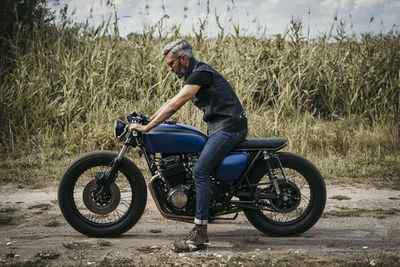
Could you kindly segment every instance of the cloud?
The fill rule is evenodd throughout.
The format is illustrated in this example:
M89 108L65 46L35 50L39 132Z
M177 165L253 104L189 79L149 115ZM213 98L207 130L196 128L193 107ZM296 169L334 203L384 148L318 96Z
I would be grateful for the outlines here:
M378 31L382 28L381 20L388 29L394 24L399 25L400 0L233 0L210 0L210 12L205 34L214 35L220 31L215 20L215 12L219 17L220 22L225 29L225 33L233 32L233 24L239 24L241 33L253 34L257 32L257 27L267 27L267 34L283 33L286 27L288 27L292 16L303 20L304 27L312 33L325 32L329 30L335 16L353 26L351 30L357 32L372 30ZM115 0L119 22L120 34L125 35L131 32L142 32L144 28L157 23L166 13L168 17L163 20L165 28L170 30L175 25L180 25L182 34L193 33L193 27L197 32L199 28L199 19L204 20L207 14L207 6L206 1L194 0ZM113 9L105 4L107 0L61 0L70 4L70 8L76 8L75 20L83 23L92 13L93 17L90 22L94 24L99 23L113 14ZM370 23L370 17L374 17L374 21Z
M355 0L354 3L355 9L369 9L374 7L379 4L383 4L384 0Z
M329 10L333 10L337 11L338 10L342 10L351 9L353 2L352 0L325 0L321 3L321 7L326 9Z

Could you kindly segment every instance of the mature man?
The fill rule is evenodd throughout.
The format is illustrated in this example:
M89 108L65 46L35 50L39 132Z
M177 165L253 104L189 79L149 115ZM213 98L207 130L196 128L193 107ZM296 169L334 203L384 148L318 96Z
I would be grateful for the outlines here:
M196 60L193 56L191 45L185 40L177 40L166 45L162 52L170 71L174 72L179 78L184 78L184 86L179 93L165 103L155 114L150 117L150 123L146 125L133 124L129 128L142 132L147 132L167 119L184 105L190 99L193 104L204 112L203 120L208 124L208 139L193 170L196 194L196 202L195 225L187 238L173 246L173 250L179 252L191 249L201 249L208 241L207 229L209 205L211 194L211 184L210 177L213 170L225 157L235 145L244 140L247 134L247 119L242 106L233 88L223 76L210 66Z

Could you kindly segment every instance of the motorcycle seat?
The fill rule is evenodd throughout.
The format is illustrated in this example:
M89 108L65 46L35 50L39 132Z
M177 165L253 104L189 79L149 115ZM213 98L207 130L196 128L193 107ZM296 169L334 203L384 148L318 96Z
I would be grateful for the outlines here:
M235 146L234 150L240 150L238 151L249 150L258 150L275 151L279 150L286 146L287 143L285 139L281 138L246 138L246 139L237 145Z

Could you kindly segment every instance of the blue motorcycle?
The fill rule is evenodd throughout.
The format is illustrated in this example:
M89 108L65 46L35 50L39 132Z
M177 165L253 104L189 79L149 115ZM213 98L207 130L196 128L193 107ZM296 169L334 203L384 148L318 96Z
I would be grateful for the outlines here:
M145 125L149 122L148 116L132 113L127 117L128 123L117 119L114 125L114 136L124 143L119 154L111 151L96 151L85 154L73 161L63 174L58 191L59 204L63 215L70 225L82 234L93 237L113 237L121 235L133 227L140 219L145 209L147 198L146 182L141 171L130 159L125 156L129 148L138 148L139 155L145 158L152 177L148 184L149 191L161 215L167 219L193 223L196 199L192 170L207 139L206 135L196 128L170 121L153 128L149 133L130 132L128 128L130 123L139 123ZM298 235L310 229L321 217L326 203L326 187L322 176L314 164L302 156L288 152L277 152L286 146L286 141L281 138L248 138L236 146L215 169L211 177L212 189L212 196L209 209L209 221L222 220L235 220L239 212L243 212L250 223L262 233L280 236Z

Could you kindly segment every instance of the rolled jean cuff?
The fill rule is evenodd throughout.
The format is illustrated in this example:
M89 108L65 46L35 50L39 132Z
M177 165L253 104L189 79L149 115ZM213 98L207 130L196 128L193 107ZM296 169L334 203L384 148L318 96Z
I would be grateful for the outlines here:
M208 220L202 220L195 218L194 221L195 224L200 225L207 225L208 224Z

